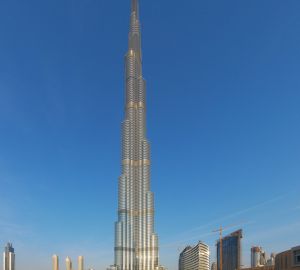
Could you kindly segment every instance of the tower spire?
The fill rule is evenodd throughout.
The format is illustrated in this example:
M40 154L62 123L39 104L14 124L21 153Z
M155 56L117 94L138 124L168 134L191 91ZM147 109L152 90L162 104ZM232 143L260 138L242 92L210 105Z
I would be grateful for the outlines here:
M131 11L130 22L129 41L129 49L134 51L136 54L139 60L141 60L141 33L140 28L139 13L138 0L131 0Z
M131 12L134 13L135 12L138 17L138 0L131 0Z

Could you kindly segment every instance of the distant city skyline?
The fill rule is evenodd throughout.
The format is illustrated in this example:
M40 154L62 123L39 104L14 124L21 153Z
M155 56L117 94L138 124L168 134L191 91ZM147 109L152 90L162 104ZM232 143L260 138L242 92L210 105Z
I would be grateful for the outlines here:
M141 10L144 74L147 79L147 136L151 142L151 189L155 195L156 232L160 237L160 263L170 270L177 270L179 252L184 246L202 241L209 245L213 262L216 256L215 245L219 234L211 232L221 226L234 225L224 235L240 228L244 232L242 265L250 265L250 246L261 246L269 253L277 253L299 245L300 221L300 201L298 193L300 186L300 125L300 78L299 1L214 1L141 1ZM104 269L114 261L114 224L116 217L120 151L120 123L123 119L124 95L123 57L127 47L129 1L59 1L15 0L0 2L0 243L2 248L11 241L16 251L16 265L25 270L51 270L51 255L57 254L65 268L65 258L69 255L75 265L79 254L84 255L86 268ZM32 262L32 252L37 259Z

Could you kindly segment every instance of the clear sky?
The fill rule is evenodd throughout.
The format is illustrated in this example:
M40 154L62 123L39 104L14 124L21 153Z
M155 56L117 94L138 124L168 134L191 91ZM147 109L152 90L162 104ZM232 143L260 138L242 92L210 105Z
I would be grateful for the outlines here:
M242 226L244 233L243 246L244 264L249 264L250 245L262 245L268 253L281 251L300 244L300 38L300 0L294 0L165 0L141 1L141 17L143 32L144 77L147 81L148 137L152 144L152 188L155 193L156 217L156 229L159 235L161 263L171 270L177 270L178 254L185 244L194 244L200 239L210 245L214 259L216 235L210 232L220 226L234 225L225 234ZM117 217L117 183L120 172L120 127L123 116L124 100L123 71L127 40L129 16L129 0L1 0L0 5L0 248L8 241L12 241L16 250L18 270L51 270L51 255L55 253L61 257L85 255L87 266L100 270L113 263L114 222Z

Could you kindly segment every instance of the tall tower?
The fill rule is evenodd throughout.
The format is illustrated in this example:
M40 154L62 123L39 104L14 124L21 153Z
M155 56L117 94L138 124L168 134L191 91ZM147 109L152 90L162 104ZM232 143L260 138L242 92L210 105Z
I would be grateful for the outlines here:
M5 247L3 255L3 270L15 270L15 256L14 249L11 243L7 243L7 245Z
M53 255L52 258L52 267L53 265L52 269L55 270L59 270L59 259L57 255Z
M78 259L78 270L84 270L84 257L83 256L79 256Z
M142 64L141 41L138 0L131 0L131 12L128 51L125 57L125 88L126 92L125 111L125 117L122 127L122 171L119 179L118 216L118 220L115 224L115 267L119 270L155 270L158 266L158 238L154 231L154 209L153 194L150 190L150 148L149 143L146 137L146 123L145 82L142 75Z

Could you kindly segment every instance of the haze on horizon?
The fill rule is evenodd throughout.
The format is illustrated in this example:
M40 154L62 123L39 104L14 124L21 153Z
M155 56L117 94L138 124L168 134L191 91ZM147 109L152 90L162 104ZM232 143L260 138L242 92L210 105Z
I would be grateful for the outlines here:
M233 225L232 230L243 228L244 234L243 244L244 264L249 264L251 245L261 245L268 253L278 252L300 244L296 236L300 234L300 201L299 197L300 177L300 78L300 33L299 0L282 1L277 0L255 1L206 1L192 0L183 2L178 0L152 1L141 0L143 71L147 84L147 133L151 144L152 176L152 189L155 195L156 230L160 238L160 261L170 270L177 270L178 253L184 246L201 240L210 245L213 262L217 235L211 232L220 226ZM63 270L65 256L71 256L75 268L77 255L85 256L86 266L101 270L113 263L114 225L117 215L117 185L120 172L120 155L121 123L124 111L124 58L127 48L130 1L62 0L43 1L33 0L13 0L0 2L0 249L10 240L15 247L17 268L21 270L51 270L51 254L59 254Z

